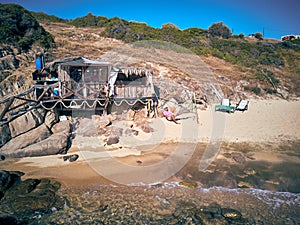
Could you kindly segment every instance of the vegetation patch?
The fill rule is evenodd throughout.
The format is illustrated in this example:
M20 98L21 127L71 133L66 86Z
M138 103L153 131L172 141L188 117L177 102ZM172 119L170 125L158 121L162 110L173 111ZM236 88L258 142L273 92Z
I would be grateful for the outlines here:
M42 47L47 49L54 46L54 38L42 27L31 13L22 7L18 5L12 4L0 4L0 44L5 44L12 45L19 48L24 51L29 50L33 44L38 44Z

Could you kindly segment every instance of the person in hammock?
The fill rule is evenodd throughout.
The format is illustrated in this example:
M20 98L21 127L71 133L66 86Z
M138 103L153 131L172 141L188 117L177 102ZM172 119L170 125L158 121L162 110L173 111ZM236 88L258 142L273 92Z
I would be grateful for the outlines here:
M168 107L165 107L163 113L164 117L169 121L172 121L176 123L176 124L180 124L176 119L174 115L169 111Z

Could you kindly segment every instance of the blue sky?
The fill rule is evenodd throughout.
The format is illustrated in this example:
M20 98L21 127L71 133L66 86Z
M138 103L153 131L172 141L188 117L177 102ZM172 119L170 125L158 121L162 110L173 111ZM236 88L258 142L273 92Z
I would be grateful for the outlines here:
M144 22L151 26L159 28L162 24L170 22L176 25L181 29L196 27L207 29L211 24L221 21L233 30L234 34L244 33L246 35L257 32L264 33L266 38L271 38L280 39L281 36L287 34L300 34L300 0L169 0L153 0L151 1L141 0L48 0L0 0L0 3L16 3L31 11L41 12L67 19L73 19L87 15L90 12L97 16L105 16L110 18L116 16L123 19Z

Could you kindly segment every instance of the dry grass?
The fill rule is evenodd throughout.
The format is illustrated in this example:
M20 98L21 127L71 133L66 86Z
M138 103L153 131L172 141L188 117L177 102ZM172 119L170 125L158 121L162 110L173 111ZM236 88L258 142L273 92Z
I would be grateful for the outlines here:
M45 29L55 37L55 41L57 45L57 49L53 53L55 59L59 58L79 56L83 56L89 58L97 59L103 54L112 49L120 46L124 44L123 42L115 39L107 38L103 37L100 35L103 30L102 28L79 28L72 26L64 24L56 23L41 24Z

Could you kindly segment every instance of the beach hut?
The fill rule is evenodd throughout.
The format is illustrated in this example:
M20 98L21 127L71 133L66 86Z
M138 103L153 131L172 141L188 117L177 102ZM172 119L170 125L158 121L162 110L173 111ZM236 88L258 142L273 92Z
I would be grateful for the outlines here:
M38 101L42 100L44 105L50 103L54 106L58 100L64 107L68 106L74 108L75 106L79 108L82 106L89 108L101 105L104 101L108 101L112 104L119 105L124 102L131 105L136 103L137 101L145 103L155 94L154 90L155 90L152 79L152 72L144 68L129 67L123 68L116 68L111 63L99 60L93 60L82 57L77 57L51 62L42 70L46 71L51 79L36 79L36 92L35 99Z

